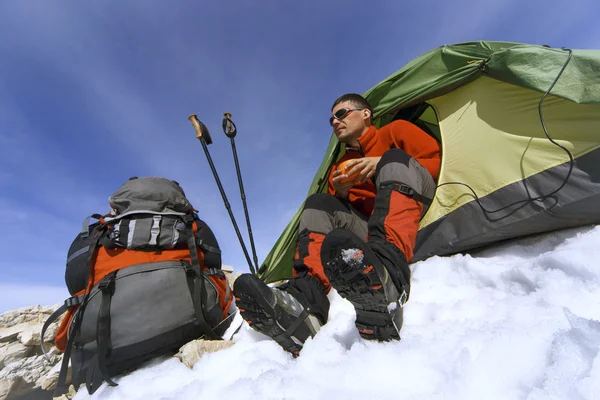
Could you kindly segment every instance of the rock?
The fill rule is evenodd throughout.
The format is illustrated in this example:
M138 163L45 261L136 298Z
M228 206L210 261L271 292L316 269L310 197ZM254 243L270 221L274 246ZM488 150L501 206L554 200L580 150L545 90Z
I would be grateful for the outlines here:
M17 338L19 332L20 331L11 329L7 329L5 330L0 330L0 343L6 343L11 341Z
M222 263L221 270L227 273L231 273L235 270L234 269L232 266L223 264Z
M48 373L40 378L37 383L43 390L54 390L57 385L58 379L62 364L62 356L58 363L51 368ZM72 377L71 363L69 360L69 366L67 371L66 384L70 384Z
M20 326L16 325L17 326L12 326L5 328L0 328L0 343L7 343L16 339L18 335L21 331L22 330Z
M54 346L52 346L47 352L48 356L52 359L58 359L62 360L62 353ZM52 356L58 356L53 358ZM40 350L41 352L41 349Z
M233 284L236 279L243 273L239 272L234 272L234 270L232 266L226 265L222 265L221 269L225 274L227 278L230 289L233 290Z
M238 277L242 275L241 271L236 273L228 274L227 276L229 287L230 285L230 290L234 291L233 290L233 286L235 281Z
M21 323L4 329L0 329L0 342L9 342L18 339L24 346L35 346L40 344L41 329L44 321L40 323L31 321L29 322ZM51 324L47 330L45 336L45 342L50 343L54 342L54 337L58 329L58 322Z
M41 325L60 305L50 306L45 306L35 305L37 306L25 307L6 312L0 315L0 331L13 326L25 323L36 323Z
M70 385L68 393L65 394L58 397L53 397L53 400L70 400L74 398L77 393L73 385Z
M34 346L40 344L41 329L45 321L54 311L58 307L52 306L45 307L39 306L33 306L10 311L0 315L0 343L10 342L16 338L25 346ZM62 319L60 318L49 326L44 339L47 342L52 342Z
M38 381L41 377L45 376L48 372L60 358L58 355L50 355L50 364L42 355L37 355L19 360L6 365L0 372L0 380L6 380L11 383L14 379L19 378L18 393L21 395L28 393L39 387ZM10 392L11 396L15 396L13 387Z
M0 378L0 400L5 400L17 397L28 393L29 392L26 388L27 385L21 377L17 376L12 376L10 377Z
M14 342L3 344L0 348L0 370L4 368L4 366L21 359L26 357L32 352L32 348L24 345L17 341L18 342Z
M54 367L61 360L62 355L53 344L55 334L61 322L61 318L49 326L45 338L45 347L48 352L49 362L41 355L40 338L42 325L58 306L41 306L37 306L20 308L0 315L0 400L10 400L24 398L50 398L50 392L43 390L50 390L56 386L60 366ZM50 372L52 368L56 368L55 379Z
M24 327L24 329L18 334L17 338L23 345L28 346L41 345L40 336L40 332L37 330L40 328L36 325L34 326L30 326Z
M190 342L181 347L179 353L176 354L180 361L189 368L193 367L195 363L199 361L203 354L215 352L232 346L234 342L230 340L206 340L198 339Z

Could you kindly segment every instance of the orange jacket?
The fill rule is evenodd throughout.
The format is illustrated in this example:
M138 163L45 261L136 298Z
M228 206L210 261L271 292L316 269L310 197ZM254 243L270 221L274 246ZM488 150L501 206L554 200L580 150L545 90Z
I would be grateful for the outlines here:
M388 150L392 148L400 148L415 159L430 172L434 180L438 179L440 164L440 149L436 140L412 123L402 120L392 122L378 130L373 125L358 139L361 149L356 149L348 147L345 154L330 170L328 190L329 194L335 195L332 181L333 173L341 162L354 158L367 157L380 157ZM366 215L372 215L376 190L374 184L370 179L363 183L350 188L348 198L351 204L359 211Z

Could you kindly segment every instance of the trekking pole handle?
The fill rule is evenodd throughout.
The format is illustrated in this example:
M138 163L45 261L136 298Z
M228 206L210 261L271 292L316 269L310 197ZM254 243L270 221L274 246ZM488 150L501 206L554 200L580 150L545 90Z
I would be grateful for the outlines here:
M196 131L196 138L200 140L202 136L202 128L196 114L192 114L187 118L190 120Z
M207 127L199 120L196 114L191 114L188 118L194 127L196 132L196 138L201 141L204 140L207 144L211 144L212 140L209 132Z
M237 133L237 129L235 124L231 119L231 113L225 112L224 114L224 118L222 124L222 126L223 130L227 137L231 138L235 137Z

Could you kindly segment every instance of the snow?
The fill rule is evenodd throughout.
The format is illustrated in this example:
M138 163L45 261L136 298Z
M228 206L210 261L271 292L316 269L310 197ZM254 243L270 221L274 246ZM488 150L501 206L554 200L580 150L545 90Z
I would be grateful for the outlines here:
M471 254L434 258L414 264L411 297L405 308L405 322L399 342L387 343L366 342L360 338L354 327L354 312L351 305L334 292L330 293L331 305L330 320L313 339L309 339L299 357L294 359L271 340L253 331L244 323L231 348L205 355L191 371L174 358L160 359L128 375L116 379L120 386L112 388L104 385L91 397L82 388L75 399L281 399L459 399L463 400L500 399L600 399L600 226L560 231L515 241ZM237 314L233 324L243 323Z
M342 258L345 262L349 264L352 263L362 263L364 256L362 250L358 249L345 249L347 250L342 250Z
M390 303L387 305L387 309L390 313L395 310L396 310L399 305L398 301Z

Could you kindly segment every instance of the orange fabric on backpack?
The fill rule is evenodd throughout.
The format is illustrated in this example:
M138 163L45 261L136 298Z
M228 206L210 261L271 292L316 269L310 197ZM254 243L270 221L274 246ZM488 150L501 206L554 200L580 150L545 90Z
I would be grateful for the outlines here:
M64 354L68 340L68 328L75 312L79 307L78 305L68 309L59 327L55 336L55 345L60 352ZM74 295L77 296L84 294L85 290L82 290Z
M215 286L217 290L219 299L219 303L222 309L223 313L223 320L228 316L228 312L233 299L233 294L230 290L227 298L228 283L226 277L222 276L211 275L207 278L212 281Z
M113 249L107 249L101 246L97 251L96 261L94 267L94 280L90 287L95 286L103 277L112 272L123 268L129 266L140 264L165 261L171 261L186 260L191 263L190 253L188 249L169 250L150 252L122 249L123 248ZM199 248L198 253L200 265L204 265L204 256Z

